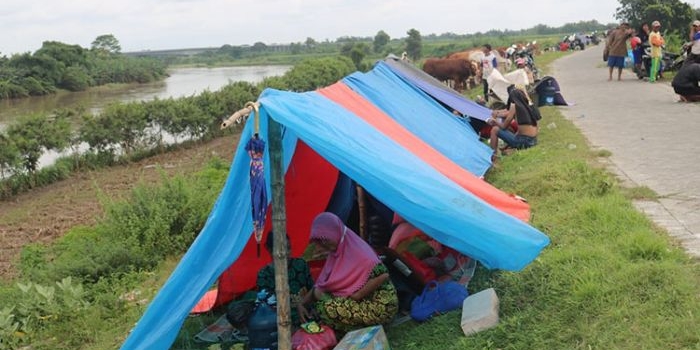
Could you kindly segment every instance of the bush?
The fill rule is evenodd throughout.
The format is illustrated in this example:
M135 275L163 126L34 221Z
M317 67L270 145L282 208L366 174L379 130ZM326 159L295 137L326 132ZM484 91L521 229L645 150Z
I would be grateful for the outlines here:
M93 82L89 75L83 69L76 67L70 67L66 69L59 86L60 87L70 91L81 91L85 90L92 85Z
M309 91L324 87L334 83L349 74L355 71L355 65L348 57L340 56L305 60L296 65L282 77L291 91Z

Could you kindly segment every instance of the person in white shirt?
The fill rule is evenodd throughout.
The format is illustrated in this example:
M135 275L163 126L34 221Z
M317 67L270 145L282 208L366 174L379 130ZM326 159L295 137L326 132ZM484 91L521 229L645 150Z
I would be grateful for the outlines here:
M487 80L489 76L497 66L497 60L496 55L492 52L492 48L490 44L485 44L483 47L484 56L481 61L482 71L482 80L484 88L484 97L486 101L488 101L489 95L489 88Z

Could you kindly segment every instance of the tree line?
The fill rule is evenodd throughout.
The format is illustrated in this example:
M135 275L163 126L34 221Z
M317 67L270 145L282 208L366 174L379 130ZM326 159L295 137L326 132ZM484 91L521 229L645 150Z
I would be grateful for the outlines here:
M634 28L639 28L643 22L649 24L656 20L662 22L662 31L665 37L672 37L676 40L684 41L688 40L689 27L692 21L700 18L700 8L694 8L688 3L678 0L617 0L620 4L616 11L615 16L618 20L628 22Z
M613 27L615 24L602 24L594 20L563 24L559 27L552 27L542 24L527 29L517 30L491 30L487 32L465 33L447 33L422 35L418 29L412 28L407 31L405 37L393 38L383 30L379 30L374 36L344 36L331 40L318 41L310 37L303 41L286 44L268 44L261 42L257 42L252 45L232 45L228 44L190 56L178 56L166 55L158 56L149 52L143 54L158 58L170 64L198 64L213 65L239 62L294 63L301 57L341 54L351 59L359 70L367 69L367 64L360 64L367 57L379 58L391 53L400 54L405 51L412 59L419 59L422 55L420 42L475 42L504 37L535 36L584 32L600 31ZM281 61L274 61L275 57L280 57ZM426 52L427 56L434 53Z
M145 83L158 80L167 76L166 65L161 61L153 59L129 57L122 54L118 40L111 34L98 36L93 42L90 49L54 41L45 41L40 49L33 53L14 54L10 57L0 56L0 99L6 99L45 95L55 93L59 88L71 91L81 91L90 87L113 83Z

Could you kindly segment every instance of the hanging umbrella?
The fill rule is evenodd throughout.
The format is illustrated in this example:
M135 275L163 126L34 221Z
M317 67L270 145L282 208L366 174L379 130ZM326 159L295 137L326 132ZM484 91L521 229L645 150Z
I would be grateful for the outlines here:
M263 159L265 147L265 141L260 138L259 133L259 113L256 105L249 102L246 106L252 105L255 115L255 132L253 136L246 144L245 149L248 153L250 157L250 173L251 197L253 226L255 237L257 244L257 253L260 257L260 243L262 239L267 207L267 198Z

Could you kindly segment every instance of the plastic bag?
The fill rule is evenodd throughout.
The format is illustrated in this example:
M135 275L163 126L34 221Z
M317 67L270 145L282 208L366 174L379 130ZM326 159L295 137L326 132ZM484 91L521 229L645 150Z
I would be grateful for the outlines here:
M410 314L413 319L417 321L425 321L429 319L435 314L443 313L460 308L464 300L468 295L467 289L461 284L451 281L440 283L436 281L432 281L425 286L422 294L412 301Z
M241 300L239 301L235 301L229 304L227 312L226 317L230 324L238 328L245 327L248 319L255 309L255 300Z
M322 325L321 327L323 331L319 333L312 334L308 333L302 329L297 330L292 336L292 350L332 350L337 343L337 341L334 330L326 325Z

